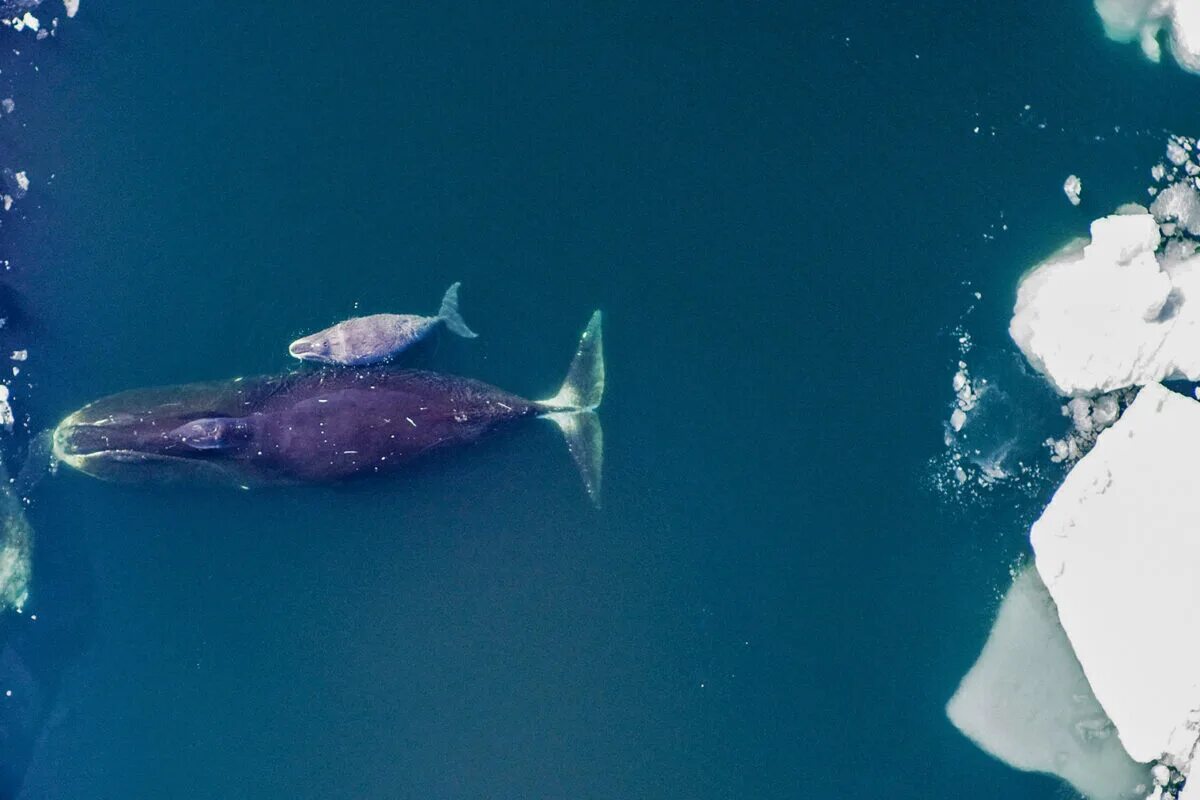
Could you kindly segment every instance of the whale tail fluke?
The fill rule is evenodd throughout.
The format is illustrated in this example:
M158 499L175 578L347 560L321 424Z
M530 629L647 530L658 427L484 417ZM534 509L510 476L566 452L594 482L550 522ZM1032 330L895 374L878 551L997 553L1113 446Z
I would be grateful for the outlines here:
M603 432L596 410L601 403L605 384L605 372L602 343L601 312L595 311L580 339L579 346L557 395L539 402L546 410L545 417L555 423L561 431L590 498L596 506L600 507L603 457Z
M438 314L438 318L443 321L447 328L457 335L466 338L475 338L479 336L467 326L458 309L458 293L461 283L457 281L449 287L444 296Z

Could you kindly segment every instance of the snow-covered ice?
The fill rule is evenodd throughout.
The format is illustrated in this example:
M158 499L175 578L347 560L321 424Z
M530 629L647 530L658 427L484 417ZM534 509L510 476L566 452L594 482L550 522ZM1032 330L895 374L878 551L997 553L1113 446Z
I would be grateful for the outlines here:
M1161 760L1187 773L1200 730L1200 542L1194 527L1200 512L1200 472L1195 466L1200 447L1200 403L1154 384L1144 387L1119 420L1099 436L1093 449L1072 469L1030 532L1038 571L1057 606L1062 624L1097 699L1115 725L1126 751L1137 761Z
M1193 0L1095 0L1095 8L1103 23L1106 35L1114 41L1123 42L1137 41L1146 57L1155 62L1161 59L1160 32L1166 31L1172 55L1181 68L1200 74L1200 4Z
M1123 748L1110 722L1091 690L1059 621L1055 606L1032 564L1018 573L1000 608L986 645L946 708L952 724L987 752L1018 769L1056 774L1092 800L1116 800L1145 796L1152 779L1146 766L1134 762Z
M1169 379L1200 380L1200 301L1190 303L1188 298L1200 298L1200 260L1190 245L1170 246L1161 254L1156 253L1162 241L1160 221L1140 207L1124 207L1125 212L1095 220L1091 226L1091 241L1077 240L1026 274L1021 281L1009 333L1031 365L1045 376L1060 394L1071 396L1092 395Z

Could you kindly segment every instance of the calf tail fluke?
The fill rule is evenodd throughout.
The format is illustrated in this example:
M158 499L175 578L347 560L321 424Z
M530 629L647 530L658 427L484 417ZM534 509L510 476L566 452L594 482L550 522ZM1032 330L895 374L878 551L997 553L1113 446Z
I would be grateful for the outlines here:
M603 457L603 432L596 410L601 403L605 382L605 372L602 344L601 312L595 311L580 339L578 349L564 381L556 395L540 403L546 410L545 416L557 425L579 470L589 496L596 506L600 507Z
M455 282L448 289L444 295L438 315L450 331L465 338L476 338L477 334L467 326L458 309L458 292L461 282Z

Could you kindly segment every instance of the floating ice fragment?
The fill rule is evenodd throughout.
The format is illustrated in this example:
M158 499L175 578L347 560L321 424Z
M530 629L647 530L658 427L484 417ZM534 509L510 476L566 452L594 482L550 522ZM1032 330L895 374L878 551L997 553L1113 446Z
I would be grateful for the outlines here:
M1200 403L1154 384L1144 387L1120 419L1099 437L1093 449L1072 469L1031 531L1037 569L1056 604L1062 624L1098 701L1111 719L1127 752L1138 761L1158 760L1187 774L1200 731L1200 574L1200 538L1194 535L1194 521L1200 510L1200 474L1194 469L1195 455L1200 449Z
M38 30L40 26L39 20L27 10L21 18L13 18L12 26L15 30L19 31L25 28L29 28L34 31Z
M1188 157L1187 152L1184 148L1174 137L1168 140L1166 148L1166 154L1168 159L1176 166L1181 166L1188 161Z
M1054 603L1033 566L1027 566L1018 573L1000 606L997 617L982 652L947 705L947 714L953 724L983 749L1016 769L1056 774L1092 800L1121 800L1143 797L1151 779L1147 768L1129 757L1091 689L1058 619Z
M73 18L77 13L79 8L80 0L63 0L67 18Z
M8 194L15 199L21 199L27 193L29 186L29 181L25 172L14 173L11 169L4 169L0 174Z
M1063 190L1072 205L1077 206L1080 204L1080 197L1082 190L1082 185L1081 181L1076 175L1072 174L1064 181Z

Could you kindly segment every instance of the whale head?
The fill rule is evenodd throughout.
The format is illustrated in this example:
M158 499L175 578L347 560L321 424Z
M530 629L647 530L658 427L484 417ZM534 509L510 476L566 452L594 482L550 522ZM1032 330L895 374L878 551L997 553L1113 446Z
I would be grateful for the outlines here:
M323 331L297 339L290 344L288 350L290 355L300 360L321 363L334 363L334 343L328 331Z

